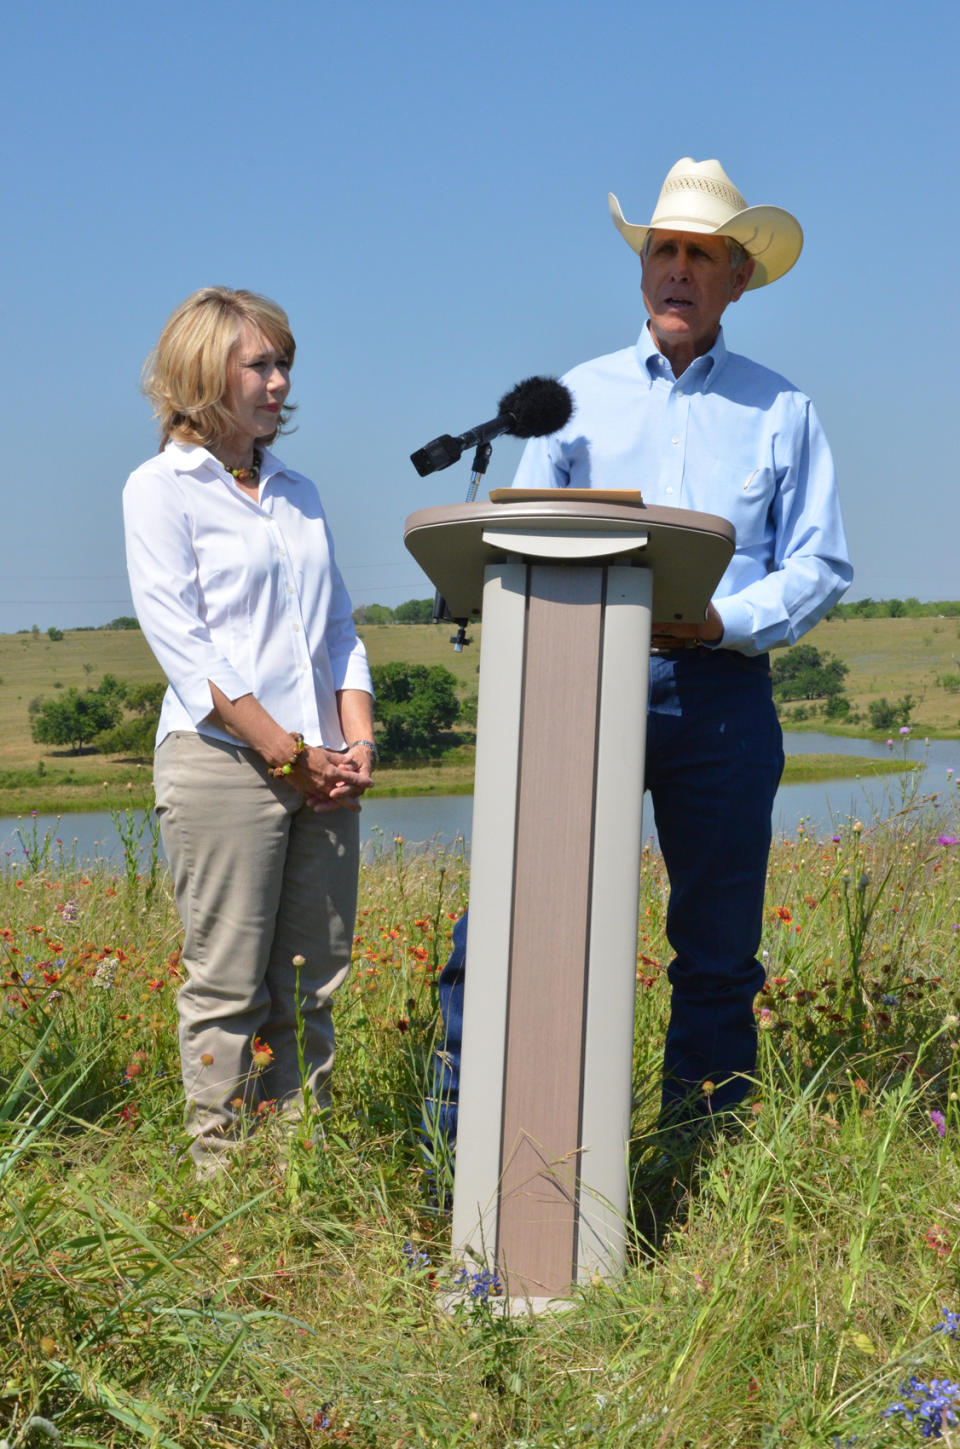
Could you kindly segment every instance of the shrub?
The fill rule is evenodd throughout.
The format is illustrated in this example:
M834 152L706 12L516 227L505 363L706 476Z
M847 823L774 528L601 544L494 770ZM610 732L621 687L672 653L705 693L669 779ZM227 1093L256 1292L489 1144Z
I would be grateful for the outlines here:
M428 754L437 749L442 732L450 728L458 716L455 676L442 665L429 666L395 662L374 666L371 672L377 700L378 723L381 729L380 750L385 759Z
M916 701L911 695L904 695L897 701L892 703L883 697L868 704L868 715L871 727L878 730L888 730L909 725L911 713Z

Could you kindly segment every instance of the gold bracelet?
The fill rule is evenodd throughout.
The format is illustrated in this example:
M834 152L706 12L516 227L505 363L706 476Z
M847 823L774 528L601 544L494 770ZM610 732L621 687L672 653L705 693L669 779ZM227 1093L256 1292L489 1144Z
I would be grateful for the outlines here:
M294 743L293 753L291 759L283 765L268 768L268 774L274 778L282 778L291 774L297 759L306 747L303 735L298 732L291 732Z

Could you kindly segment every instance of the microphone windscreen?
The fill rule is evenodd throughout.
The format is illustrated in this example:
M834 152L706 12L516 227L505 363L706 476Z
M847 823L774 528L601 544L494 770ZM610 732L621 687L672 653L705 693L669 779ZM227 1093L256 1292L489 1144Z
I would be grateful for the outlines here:
M573 412L573 399L567 387L555 379L543 377L532 377L519 383L501 399L498 408L499 415L512 414L516 421L507 431L512 435L522 438L539 437L554 433L568 422Z

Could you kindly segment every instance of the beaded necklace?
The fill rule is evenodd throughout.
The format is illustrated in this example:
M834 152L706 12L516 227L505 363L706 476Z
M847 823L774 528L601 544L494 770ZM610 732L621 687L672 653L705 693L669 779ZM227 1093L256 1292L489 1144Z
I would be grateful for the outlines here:
M251 484L258 483L262 464L262 451L255 447L252 467L232 467L222 464L226 471L240 484Z

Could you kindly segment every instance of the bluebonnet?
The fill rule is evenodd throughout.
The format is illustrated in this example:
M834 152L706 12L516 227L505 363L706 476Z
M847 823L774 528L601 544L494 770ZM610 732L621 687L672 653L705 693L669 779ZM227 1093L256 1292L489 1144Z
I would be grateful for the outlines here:
M430 1263L429 1256L421 1250L416 1250L410 1240L406 1240L403 1245L403 1252L411 1268L430 1268Z
M472 1273L462 1267L454 1279L455 1286L462 1287L469 1287L470 1297L477 1301L484 1302L488 1301L490 1297L499 1297L503 1291L502 1285L495 1271L484 1268Z
M960 1314L952 1310L942 1309L942 1321L936 1325L932 1331L935 1333L942 1332L955 1339L960 1338Z
M902 1414L906 1423L917 1423L923 1438L941 1438L943 1427L954 1427L959 1421L955 1410L960 1394L960 1387L946 1379L932 1379L928 1382L920 1381L914 1376L901 1385L902 1401L893 1404L883 1411L884 1418Z

